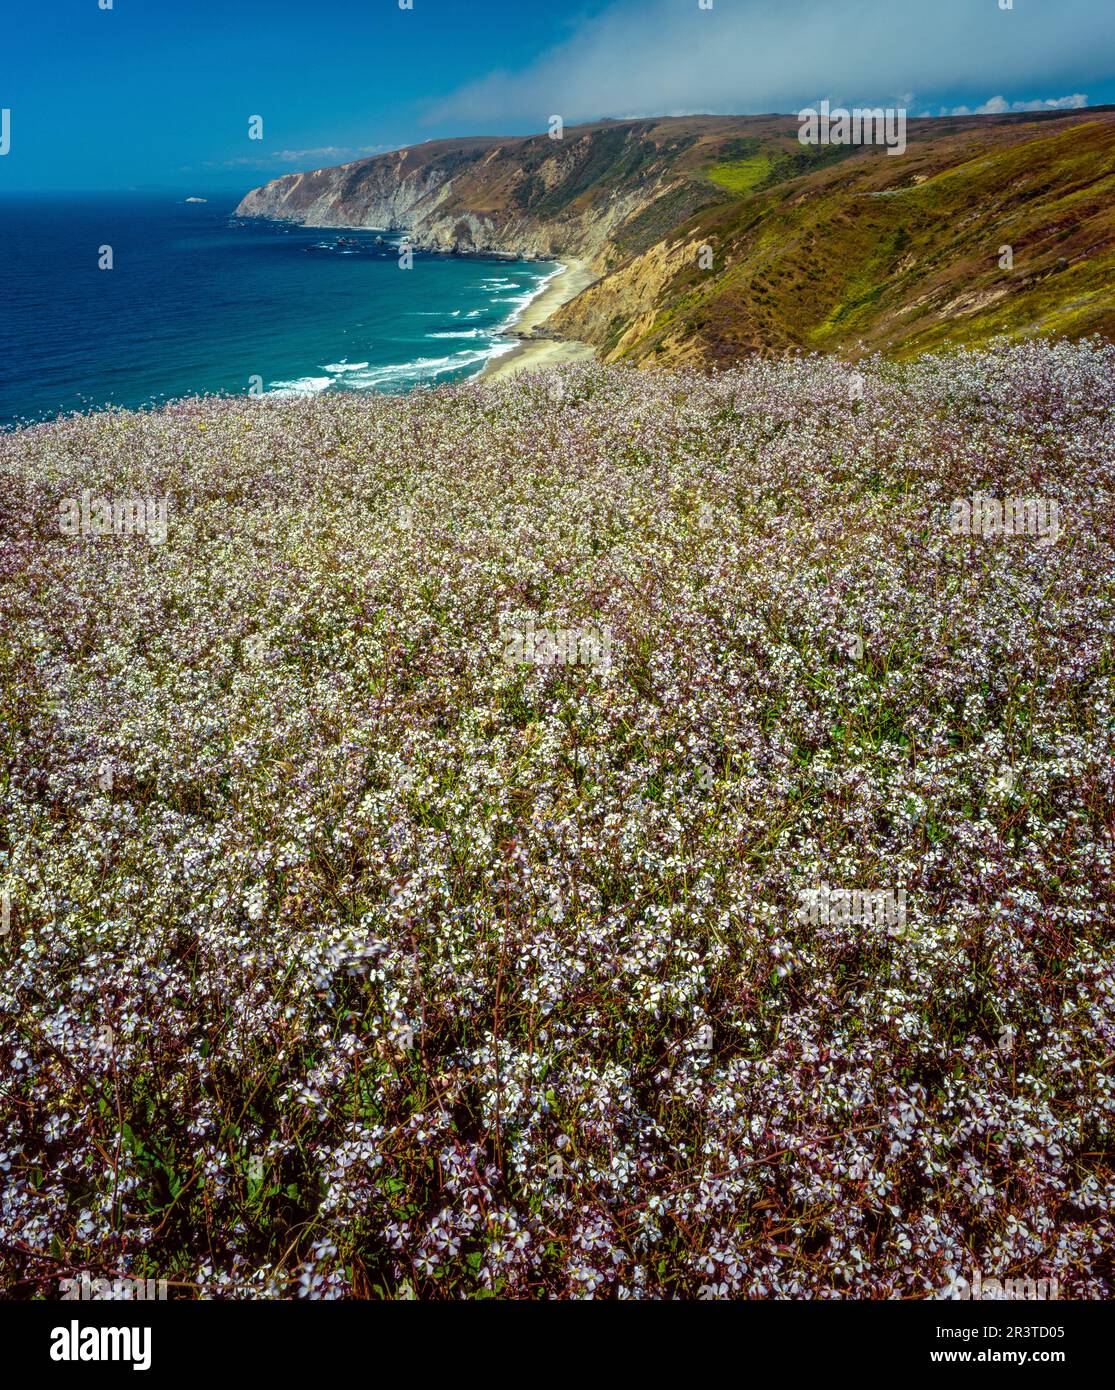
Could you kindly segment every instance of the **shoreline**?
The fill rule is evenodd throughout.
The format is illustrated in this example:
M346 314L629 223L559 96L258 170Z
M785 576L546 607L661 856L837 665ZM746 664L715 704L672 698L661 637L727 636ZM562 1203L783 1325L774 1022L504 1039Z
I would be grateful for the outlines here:
M596 355L593 346L580 340L533 335L557 310L599 279L585 261L565 257L536 295L508 324L503 332L507 338L517 340L510 350L493 355L474 379L490 382L529 370L594 359Z
M596 349L580 339L560 338L535 333L557 310L601 278L590 269L589 262L565 256L557 261L558 268L542 283L542 287L523 308L514 312L503 327L492 335L506 339L508 348L496 348L467 380L492 382L525 371L596 359ZM408 237L408 229L398 227L378 228L348 224L314 223L260 214L234 212L231 216L246 221L259 220L272 223L286 223L303 229L330 232L371 233L384 237ZM482 260L521 262L535 257L508 251L478 250L446 252L414 247L429 255L467 257Z

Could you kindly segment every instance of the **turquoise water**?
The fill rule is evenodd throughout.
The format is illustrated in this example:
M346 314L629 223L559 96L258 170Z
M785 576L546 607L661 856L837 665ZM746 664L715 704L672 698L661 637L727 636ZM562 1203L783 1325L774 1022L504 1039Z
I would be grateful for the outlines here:
M328 231L232 218L236 200L223 195L198 204L173 194L76 198L0 198L0 424L109 405L142 407L191 393L247 393L259 377L264 392L282 394L337 390L401 391L417 385L446 382L478 372L491 355L512 346L498 334L557 268L555 264L415 254L412 269L400 269L396 233L377 245L375 232ZM103 247L111 247L112 269L98 269Z

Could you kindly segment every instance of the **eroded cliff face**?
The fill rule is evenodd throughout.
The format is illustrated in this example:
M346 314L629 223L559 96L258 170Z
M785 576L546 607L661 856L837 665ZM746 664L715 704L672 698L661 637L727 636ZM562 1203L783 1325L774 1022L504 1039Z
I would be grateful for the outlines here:
M311 226L387 228L407 227L435 214L438 206L451 191L451 181L438 169L427 169L400 178L399 161L393 156L384 156L384 164L369 168L353 165L285 176L250 192L237 207L237 215L285 219Z
M331 169L285 176L250 192L239 205L237 215L288 219L305 225L405 230L416 248L440 252L491 253L543 258L566 255L593 262L607 251L613 231L650 203L673 181L672 162L687 142L655 134L656 123L608 124L568 130L560 141L546 136L433 142Z
M546 323L559 336L580 339L594 345L603 361L619 361L653 330L662 313L663 298L674 279L697 260L705 243L700 239L657 243L643 254L634 257L560 308ZM701 360L700 342L692 337L686 342L672 341L657 356L658 366L697 365Z

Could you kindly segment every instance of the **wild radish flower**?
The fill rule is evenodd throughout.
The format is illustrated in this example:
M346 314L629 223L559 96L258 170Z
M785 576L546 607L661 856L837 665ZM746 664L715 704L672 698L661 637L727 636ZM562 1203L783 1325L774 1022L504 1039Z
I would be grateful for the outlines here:
M187 400L150 413L104 412L1 435L0 696L13 712L0 810L9 931L0 937L0 1277L51 1297L54 1265L191 1270L200 1297L511 1297L925 1297L979 1268L1110 1298L1115 1176L1101 1140L1115 1122L1115 971L1110 940L1115 706L1112 694L1115 348L1034 341L901 363L792 356L701 376L596 368L411 394L281 401ZM92 499L173 498L165 544L79 534L83 491ZM78 537L60 542L59 498L78 500ZM954 500L967 501L969 534L948 531Z

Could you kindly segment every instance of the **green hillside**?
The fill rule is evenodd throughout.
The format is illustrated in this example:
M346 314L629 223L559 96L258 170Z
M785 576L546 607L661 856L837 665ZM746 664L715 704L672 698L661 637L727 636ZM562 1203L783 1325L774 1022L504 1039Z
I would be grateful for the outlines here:
M946 345L967 345L1006 335L1058 334L1073 337L1115 330L1115 119L1109 111L1057 118L1033 117L995 123L912 122L906 154L891 157L879 149L801 148L793 122L767 138L731 141L687 175L692 190L703 185L709 202L673 228L657 246L614 259L605 278L561 315L562 330L591 340L613 359L729 363L750 352L886 350L902 357ZM656 283L647 258L666 267ZM613 240L622 252L625 228Z

